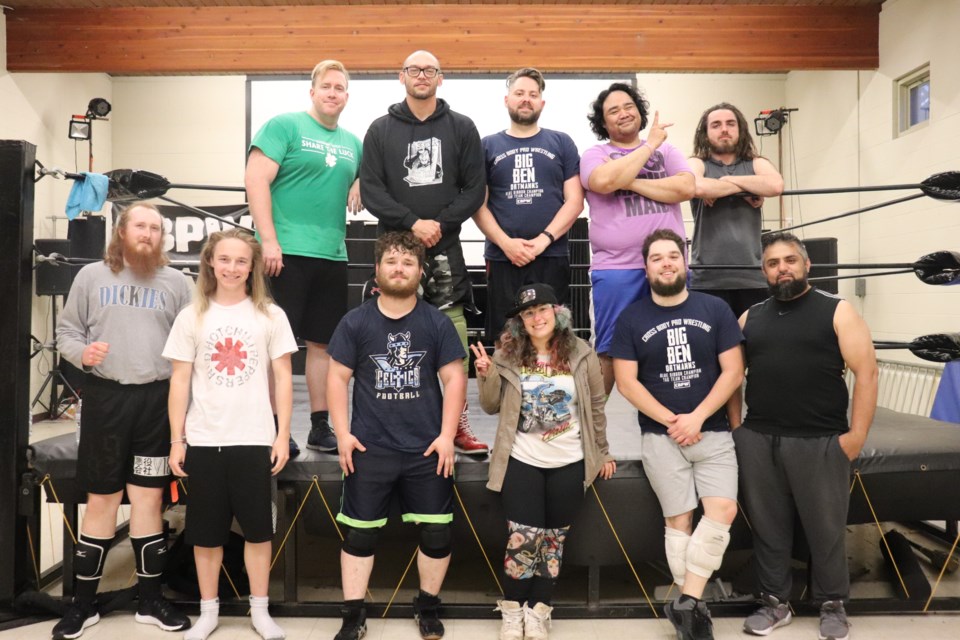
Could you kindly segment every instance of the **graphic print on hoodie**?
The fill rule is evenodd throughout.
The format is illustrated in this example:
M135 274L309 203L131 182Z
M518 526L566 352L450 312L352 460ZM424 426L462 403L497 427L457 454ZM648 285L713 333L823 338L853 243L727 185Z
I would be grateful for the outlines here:
M408 173L404 180L413 187L438 184L442 183L443 179L442 148L442 141L434 136L429 139L412 142L408 144L407 156L402 164L407 168Z
M420 220L436 220L441 226L441 239L436 245L427 249L423 287L425 300L442 309L458 304L472 305L473 296L459 238L462 224L474 214L483 202L486 190L484 157L479 135L471 119L452 110L444 100L437 99L436 111L422 121L414 115L405 101L390 106L387 114L374 121L366 133L360 175L361 197L368 211L379 220L378 235L391 230L408 231Z

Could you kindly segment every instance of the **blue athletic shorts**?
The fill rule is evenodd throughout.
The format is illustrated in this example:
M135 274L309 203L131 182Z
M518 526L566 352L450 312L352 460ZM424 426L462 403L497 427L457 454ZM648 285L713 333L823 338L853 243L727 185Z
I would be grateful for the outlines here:
M645 269L628 269L626 270L595 270L591 272L592 293L591 300L594 340L594 350L599 354L606 354L611 344L617 319L625 308L642 297L651 295Z

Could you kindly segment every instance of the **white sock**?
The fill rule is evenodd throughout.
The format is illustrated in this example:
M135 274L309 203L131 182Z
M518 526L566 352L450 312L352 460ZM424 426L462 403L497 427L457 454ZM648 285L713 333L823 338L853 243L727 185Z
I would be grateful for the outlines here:
M268 611L269 596L258 597L251 595L249 599L251 610L251 621L254 628L261 637L265 640L285 640L285 633L273 620Z
M184 635L184 640L206 640L211 633L218 627L219 602L218 597L210 600L200 600L200 617Z

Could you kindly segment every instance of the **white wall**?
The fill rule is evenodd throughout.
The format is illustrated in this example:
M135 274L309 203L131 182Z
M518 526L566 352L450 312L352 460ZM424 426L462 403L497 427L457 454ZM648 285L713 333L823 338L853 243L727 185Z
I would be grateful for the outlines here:
M170 182L230 186L242 186L245 157L245 125L246 119L245 76L197 76L193 77L119 77L113 79L114 168L127 168L148 170L166 177ZM191 205L230 204L244 202L244 194L193 190L170 190L168 196Z
M786 81L787 102L802 109L792 120L798 182L799 187L917 183L936 172L960 169L960 75L955 70L960 51L954 28L960 21L960 4L952 0L886 0L880 17L880 66L877 71L793 72ZM924 254L939 250L958 250L959 205L924 198L806 229L807 237L826 235L839 237L840 261L911 263ZM840 288L845 297L858 303L876 339L908 341L922 334L960 331L960 287L930 287L910 274L867 279L867 295L858 302L849 283ZM931 70L931 117L927 127L894 137L896 79L928 62ZM803 222L915 193L896 191L834 196L808 196L801 199ZM905 351L885 351L880 358L921 362ZM794 207L791 212L797 222L801 212Z
M36 158L47 167L58 167L68 171L87 171L88 143L77 143L75 163L75 143L67 138L68 121L73 113L84 113L91 98L100 97L111 100L111 79L105 74L9 74L6 69L6 40L5 17L0 17L0 92L0 139L26 140L37 146ZM71 182L47 177L36 184L34 236L38 238L66 237L67 227L64 211ZM112 140L110 122L94 123L95 172L112 168ZM34 298L32 333L44 343L52 339L49 297ZM36 392L49 368L49 358L45 355L32 360L31 396Z

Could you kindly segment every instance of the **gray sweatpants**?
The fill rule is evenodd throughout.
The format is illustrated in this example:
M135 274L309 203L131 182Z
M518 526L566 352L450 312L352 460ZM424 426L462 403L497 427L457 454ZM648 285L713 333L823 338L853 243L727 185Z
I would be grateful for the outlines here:
M760 591L786 601L792 589L791 556L793 541L795 508L801 521L811 552L810 570L813 599L818 602L826 600L847 600L849 593L849 578L845 542L846 526L849 503L850 461L839 445L837 435L809 438L772 436L741 427L734 431L740 478L740 500L751 525Z

